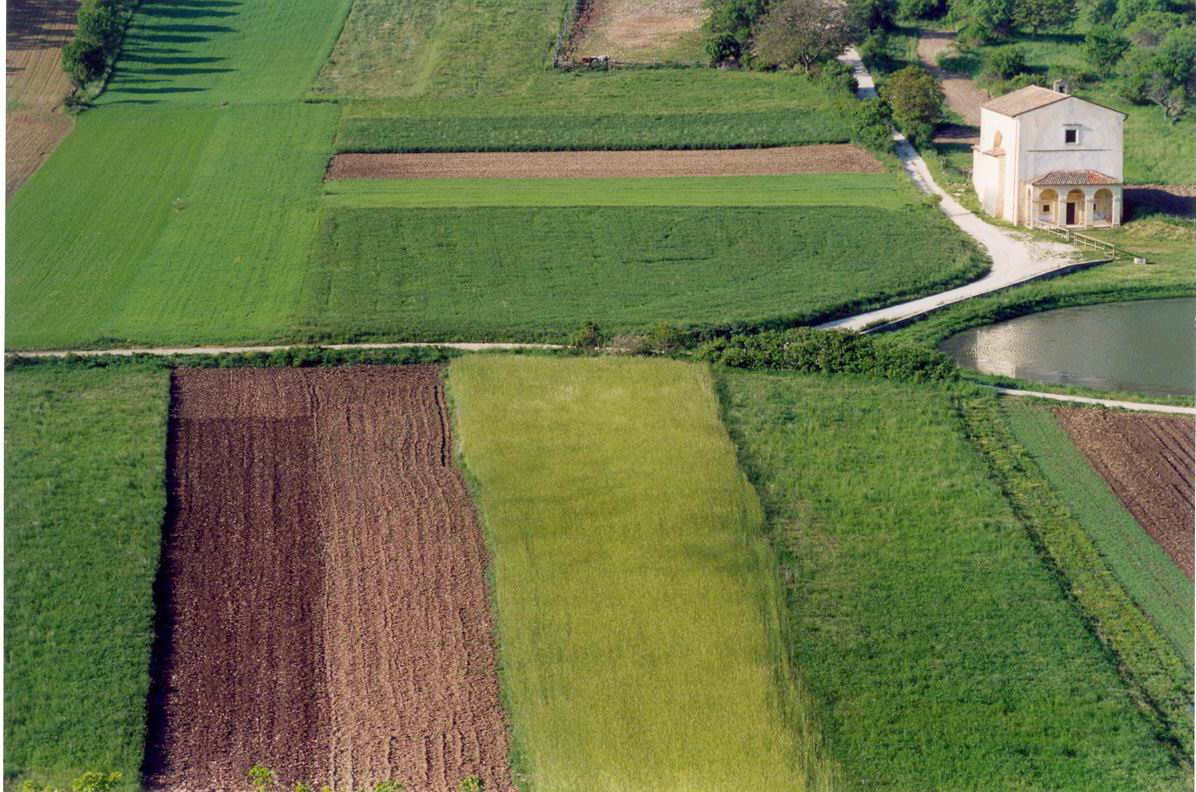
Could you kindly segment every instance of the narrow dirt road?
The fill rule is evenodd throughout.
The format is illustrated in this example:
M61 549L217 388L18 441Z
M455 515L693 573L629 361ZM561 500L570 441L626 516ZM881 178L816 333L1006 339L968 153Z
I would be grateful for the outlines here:
M937 57L951 47L957 35L953 32L922 29L918 33L917 53L920 61L941 82L945 97L947 107L961 117L966 125L977 128L980 123L980 106L990 97L976 86L972 79L965 75L949 72L938 66ZM958 134L949 134L950 139L959 142L960 138ZM974 131L969 136L974 140L978 139ZM943 130L945 134L954 127Z
M334 369L194 369L175 372L169 440L169 505L159 596L160 635L155 647L146 788L195 792L246 788L246 772L256 762L272 768L286 787L300 780L341 789L397 780L413 792L454 792L463 778L477 774L491 791L511 791L507 729L499 698L492 622L485 583L486 551L464 480L452 463L448 416L439 370L433 366L357 367Z

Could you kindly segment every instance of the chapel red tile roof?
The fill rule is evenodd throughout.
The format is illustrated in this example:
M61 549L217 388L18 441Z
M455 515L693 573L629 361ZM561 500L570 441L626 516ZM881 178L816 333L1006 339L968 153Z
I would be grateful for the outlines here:
M1084 185L1112 185L1121 184L1120 180L1115 179L1098 171L1092 170L1060 170L1049 172L1033 180L1032 185L1057 185L1061 186Z

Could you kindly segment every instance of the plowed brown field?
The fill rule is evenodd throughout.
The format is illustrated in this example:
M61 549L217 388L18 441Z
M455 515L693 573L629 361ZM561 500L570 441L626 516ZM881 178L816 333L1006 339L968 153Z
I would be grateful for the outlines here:
M582 151L497 153L337 154L330 162L325 176L329 179L532 178L574 178L767 175L836 172L883 172L883 166L868 152L848 143L823 145L723 150Z
M69 39L73 31L78 0L10 0L7 6L6 61L7 110L6 115L6 200L27 180L72 128L72 119L56 111L69 87L69 82L60 67L61 48Z
M1193 497L1196 424L1189 418L1123 413L1096 409L1054 408L1054 414L1073 441L1147 533L1170 555L1189 578L1193 577L1193 547L1196 528Z
M151 789L224 790L244 788L247 769L257 761L274 769L285 784L299 779L353 788L383 780L401 781L411 792L456 790L461 778L477 773L490 791L511 789L506 725L500 705L485 576L486 553L463 479L451 462L451 444L442 384L436 367L184 370L175 373L169 449L170 501L159 601L161 635L156 649L147 772Z

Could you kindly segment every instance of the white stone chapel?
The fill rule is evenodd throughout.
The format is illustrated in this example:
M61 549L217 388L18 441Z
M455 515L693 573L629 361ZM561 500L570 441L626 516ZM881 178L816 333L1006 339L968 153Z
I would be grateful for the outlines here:
M1058 82L1053 89L1030 85L982 104L980 141L973 150L973 182L984 211L1014 224L1077 228L1120 225L1122 216L1123 130L1125 114L1068 94L1066 84Z

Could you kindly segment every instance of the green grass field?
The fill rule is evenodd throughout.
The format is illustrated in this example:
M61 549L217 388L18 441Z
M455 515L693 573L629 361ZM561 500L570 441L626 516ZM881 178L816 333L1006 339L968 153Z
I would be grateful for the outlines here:
M1196 619L1193 603L1196 595L1192 584L1163 550L1143 530L1073 444L1048 408L1012 400L1002 406L1016 438L1029 453L1066 506L1081 524L1123 587L1173 645L1180 658L1191 668L1193 664L1193 624Z
M849 206L893 210L906 208L917 199L909 181L891 174L832 173L771 176L725 177L501 179L371 179L330 181L325 184L325 206L355 208L537 207L582 207L616 206L695 207L730 206L747 207L796 206L814 207Z
M703 68L564 73L551 67L551 51L567 0L510 0L506 2L358 0L312 93L315 97L347 100L336 147L345 151L486 150L728 147L847 141L853 97L797 75L723 71Z
M761 540L761 505L736 464L735 452L720 421L710 376L704 367L668 361L490 356L461 359L450 367L449 384L455 407L458 449L473 479L491 551L502 688L512 725L516 768L525 775L524 792L612 792L616 790L811 790L835 788L832 768L822 757L809 703L792 674L782 648L781 597L771 554Z
M139 789L153 614L152 585L158 562L160 528L165 512L165 452L168 376L128 366L101 370L48 365L7 371L5 378L5 684L4 688L5 786L13 789L21 777L65 786L86 770L123 772L123 789Z
M564 340L587 319L612 332L640 332L663 321L686 326L805 322L850 308L890 301L975 277L984 264L934 210L918 207L894 210L860 207L745 208L739 207L567 207L456 209L327 209L307 282L300 329L309 338Z
M770 542L781 550L789 589L792 658L821 706L829 752L854 787L889 790L1182 790L1190 786L1123 685L1112 662L1061 589L997 487L984 461L965 437L947 391L859 379L719 371L724 413L744 464L763 499Z

